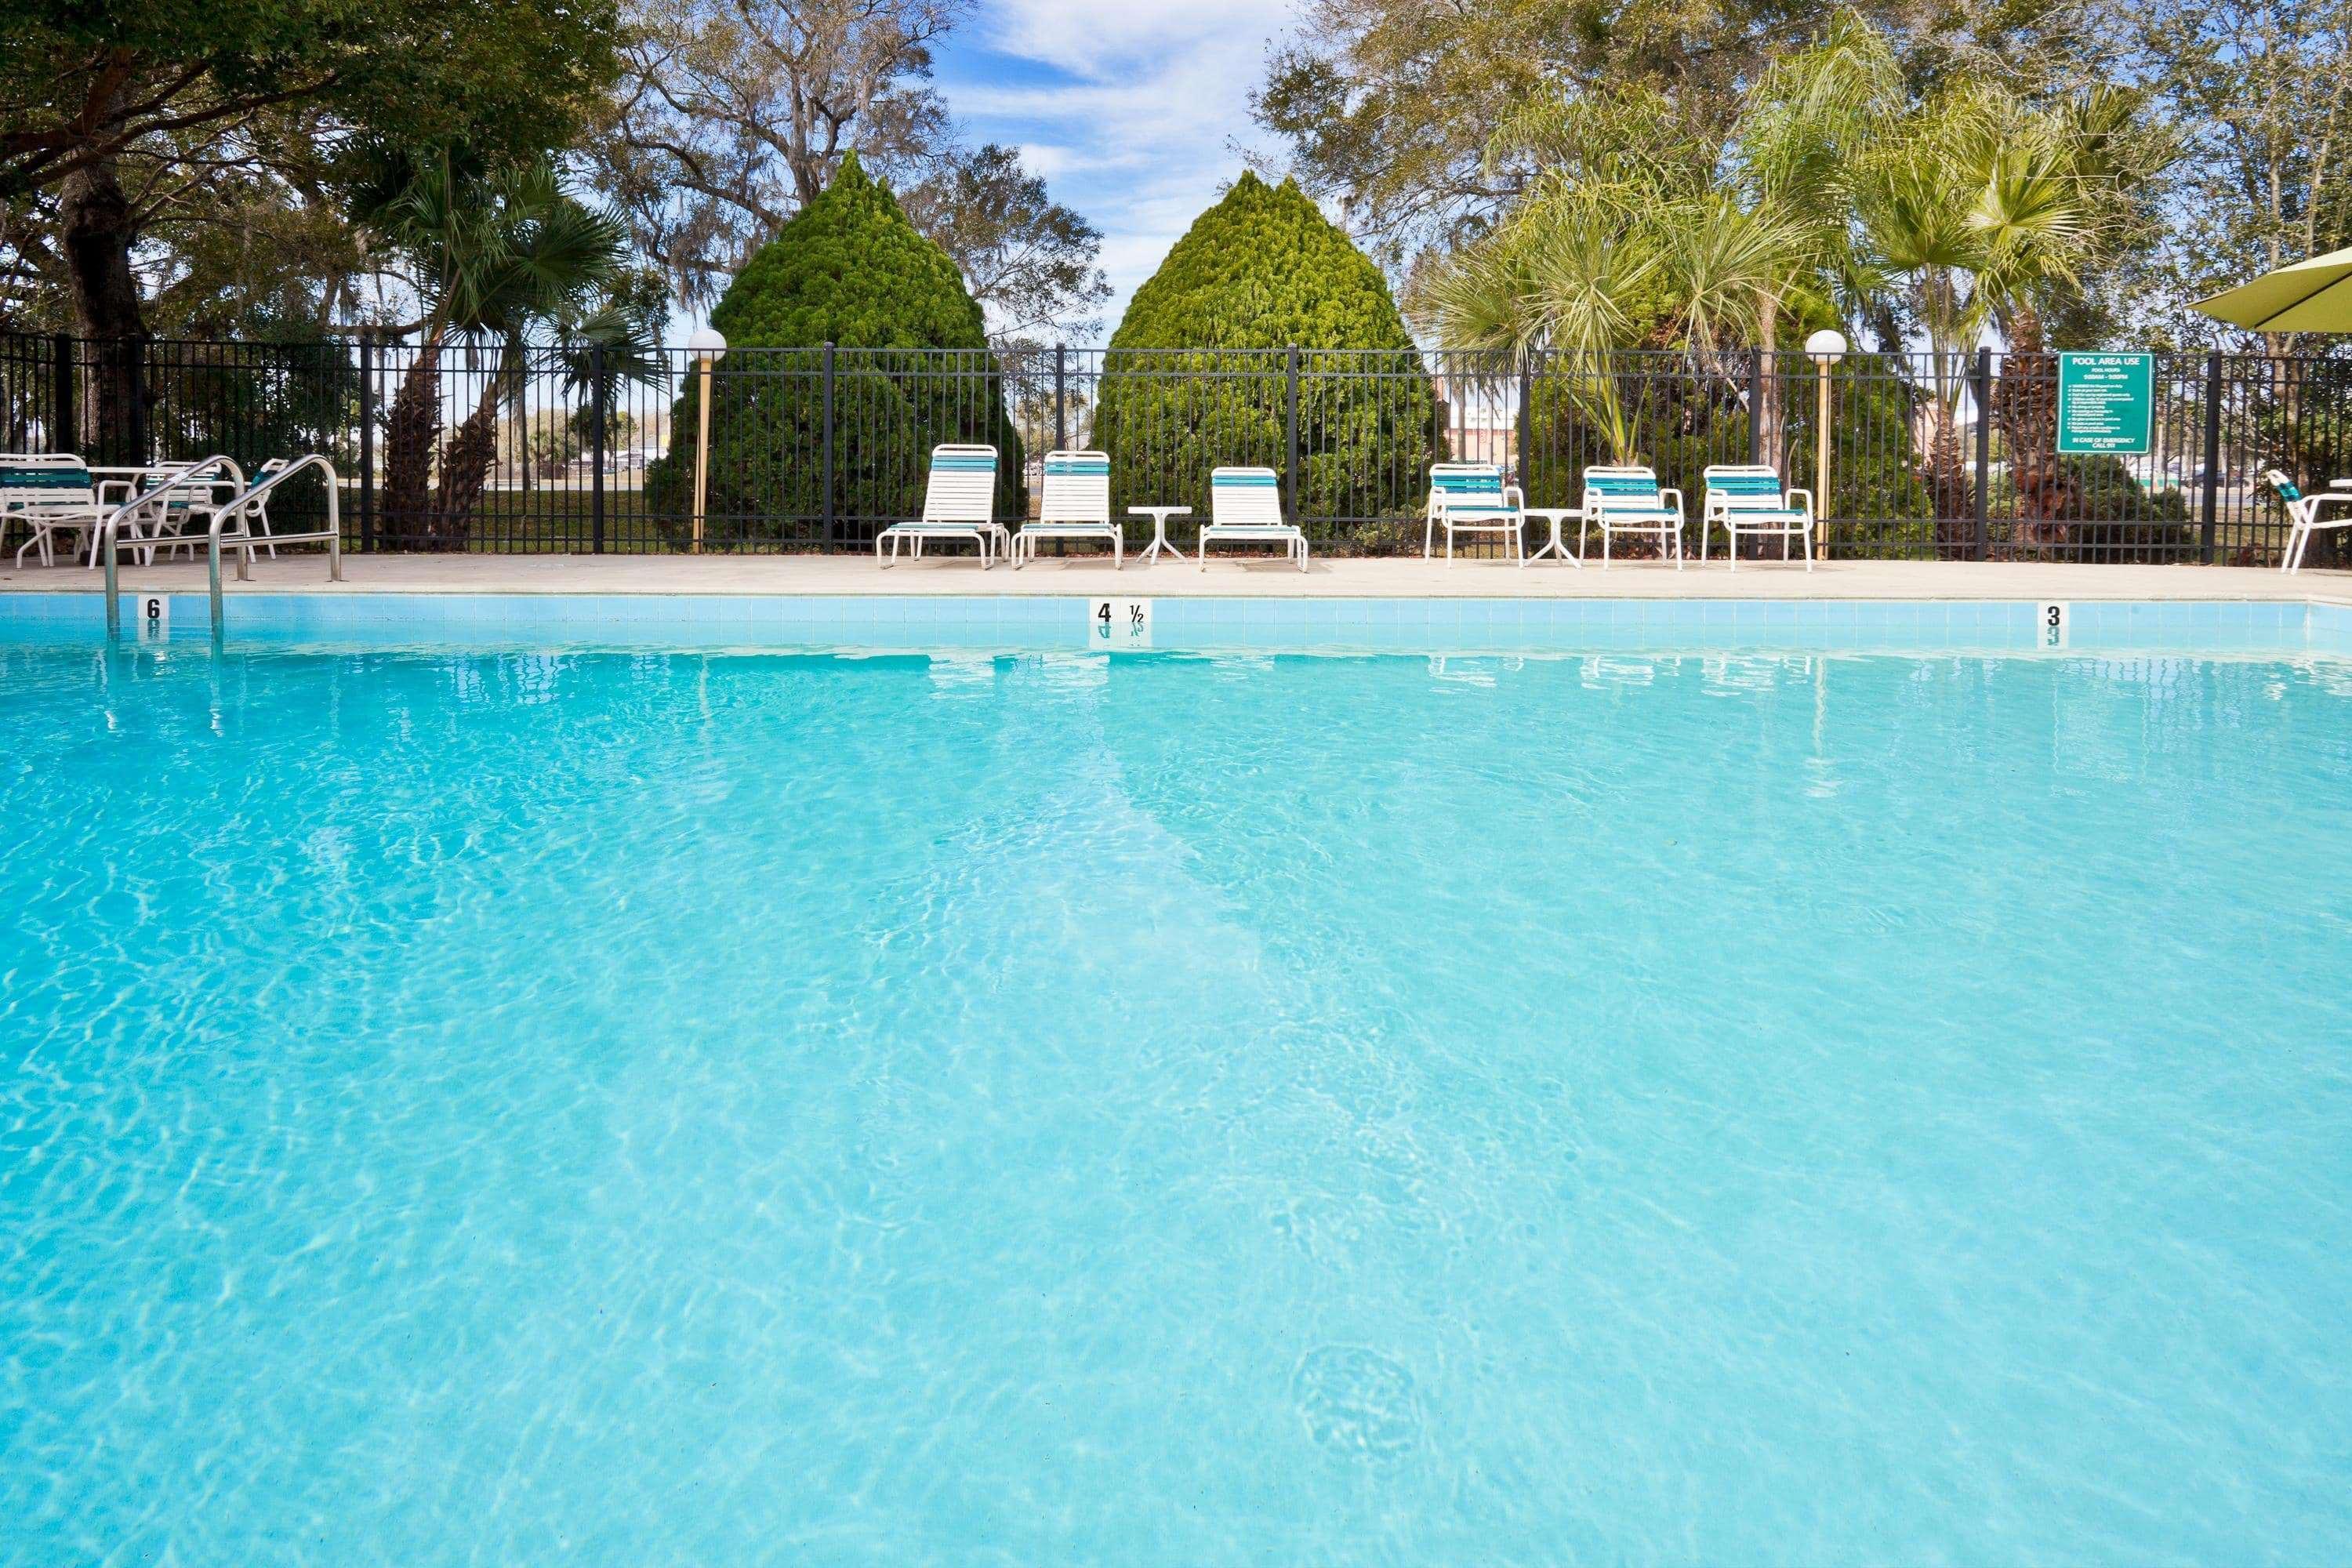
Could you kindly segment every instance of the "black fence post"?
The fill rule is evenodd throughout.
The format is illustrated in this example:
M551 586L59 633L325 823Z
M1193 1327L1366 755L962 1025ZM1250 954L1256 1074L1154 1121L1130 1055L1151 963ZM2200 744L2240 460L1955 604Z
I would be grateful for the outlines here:
M130 394L125 412L131 425L128 434L129 462L144 465L155 459L151 439L148 403L148 343L144 339L126 341L121 346Z
M606 551L606 491L608 390L605 347L600 342L591 346L592 553L602 554Z
M831 548L837 544L835 494L835 344L829 340L823 345L821 361L822 408L821 486L823 523L826 546Z
M359 334L360 508L361 547L363 552L375 549L376 342L372 329L362 328Z
M1056 344L1055 351L1055 446L1056 449L1067 449L1066 407L1066 345Z
M1751 346L1748 352L1748 461L1751 466L1762 463L1762 426L1765 409L1765 361L1762 348Z
M47 446L51 452L78 451L80 442L76 419L75 393L76 368L73 342L66 333L56 333L52 337L54 426Z
M1532 387L1536 371L1536 351L1529 349L1521 352L1514 431L1516 479L1524 496L1532 480Z
M2217 550L2217 517L2221 459L2221 437L2223 392L2223 355L2217 350L2208 353L2202 450L2204 475L2200 505L2200 562L2209 564L2214 561Z
M1298 400L1301 349L1298 344L1291 344L1286 353L1286 462L1285 472L1286 508L1292 524L1304 527L1298 510L1297 472L1299 462Z
M1976 405L1975 473L1973 501L1974 558L1979 562L1990 558L1989 512L1991 377L1991 351L1986 347L1979 347L1972 379L1972 395Z

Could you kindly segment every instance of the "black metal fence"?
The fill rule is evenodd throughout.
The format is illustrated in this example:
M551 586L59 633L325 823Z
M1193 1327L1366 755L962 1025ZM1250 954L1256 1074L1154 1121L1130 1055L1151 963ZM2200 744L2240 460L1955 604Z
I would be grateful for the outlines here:
M105 344L58 337L0 337L0 447L79 451L100 462L166 462L224 452L251 469L271 457L325 452L342 478L348 544L358 550L804 552L864 548L884 523L919 511L929 449L941 441L987 441L1005 454L1003 515L1027 515L1047 449L1092 445L1113 456L1115 505L1205 504L1208 469L1220 463L1265 463L1282 474L1286 507L1323 549L1376 553L1419 549L1428 464L1444 458L1500 463L1539 505L1573 505L1585 465L1629 458L1649 463L1696 501L1708 463L1769 461L1820 496L1831 555L2263 563L2276 561L2286 522L2261 472L2279 467L2308 488L2352 472L2352 360L2159 353L2148 452L2114 457L2059 456L2052 440L2057 362L2049 357L1851 354L1827 373L1797 353L1626 351L1599 356L1281 348L1241 351L736 349L707 364L682 348L637 363L584 349L421 343L365 335L308 342ZM292 522L323 506L316 490L272 509ZM1825 407L1829 473L1820 473Z

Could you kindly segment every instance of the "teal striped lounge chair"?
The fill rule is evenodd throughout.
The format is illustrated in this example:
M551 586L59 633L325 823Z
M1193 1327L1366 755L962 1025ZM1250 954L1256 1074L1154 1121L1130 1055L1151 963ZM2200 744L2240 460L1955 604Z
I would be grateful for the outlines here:
M1435 531L1444 529L1446 560L1453 560L1455 533L1496 533L1505 536L1507 552L1523 566L1526 563L1524 497L1518 486L1506 484L1500 466L1492 463L1443 462L1432 466L1424 531L1424 560L1431 555Z
M1706 562L1711 525L1721 525L1728 537L1729 569L1736 572L1740 536L1780 536L1783 544L1783 561L1790 559L1790 540L1801 542L1805 567L1809 573L1813 565L1814 500L1809 489L1784 488L1779 471L1768 465L1709 465L1704 471L1701 560Z
M1037 542L1047 539L1100 539L1110 543L1116 571L1123 564L1123 531L1111 518L1109 493L1110 461L1107 454L1097 450L1049 450L1045 458L1039 518L1024 523L1013 541L1013 563L1017 571L1026 560L1034 560Z
M74 552L92 545L104 512L93 475L81 458L71 454L0 454L0 529L10 523L23 523L29 535L16 553L15 563L21 568L26 554L37 551L43 565L54 565L54 540L66 534Z
M1603 570L1609 565L1613 537L1618 532L1656 538L1663 556L1670 553L1677 570L1684 564L1682 539L1685 521L1683 494L1675 488L1660 486L1654 469L1644 466L1594 466L1584 469L1582 510L1585 524L1601 533Z
M2291 529L2281 563L2283 572L2290 574L2300 571L2313 531L2352 526L2352 488L2341 488L2348 482L2340 480L2327 490L2305 495L2283 469L2273 468L2263 471L2263 481L2270 485L2284 504ZM2332 500L2346 509L2324 521L2319 515L2322 505Z
M877 563L886 567L898 560L901 543L911 544L911 557L919 560L924 544L934 540L969 539L978 547L982 570L992 564L996 552L1011 547L1009 531L992 518L999 458L992 445L941 444L932 452L922 517L885 528L876 539Z
M1208 546L1218 542L1279 543L1302 572L1307 568L1308 544L1301 529L1283 519L1279 479L1274 468L1262 467L1218 467L1211 475L1211 521L1201 530L1198 549L1202 572L1206 572Z

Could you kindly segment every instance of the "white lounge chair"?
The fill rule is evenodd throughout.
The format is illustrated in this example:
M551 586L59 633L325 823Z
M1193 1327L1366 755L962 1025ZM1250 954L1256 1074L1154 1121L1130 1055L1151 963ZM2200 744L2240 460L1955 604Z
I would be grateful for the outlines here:
M1814 517L1812 494L1805 489L1784 489L1780 474L1769 465L1710 465L1705 468L1701 538L1701 560L1707 561L1710 526L1719 524L1728 535L1730 569L1736 573L1739 538L1744 535L1781 537L1784 561L1789 560L1791 539L1801 542L1806 571L1812 570Z
M1678 489L1660 487L1654 471L1646 466L1594 466L1584 470L1583 515L1588 526L1601 530L1604 571L1610 563L1612 537L1619 532L1657 538L1662 555L1670 553L1678 571L1684 564L1682 540L1685 521L1683 497Z
M24 523L29 537L16 553L15 563L21 567L27 553L37 550L44 566L54 565L54 538L60 533L68 536L70 552L77 553L93 542L104 511L94 478L82 458L73 454L0 454L0 527L10 521Z
M2263 478L2284 501L2291 528L2282 563L2284 573L2299 572L2313 531L2352 526L2352 489L2335 489L2305 496L2282 469L2265 469ZM2347 509L2333 518L2324 521L2318 515L2323 503L2332 500Z
M1034 560L1037 542L1047 539L1101 539L1109 542L1117 571L1123 563L1123 531L1111 519L1109 494L1110 462L1108 455L1100 451L1055 449L1045 454L1039 518L1024 523L1013 540L1013 561L1016 571L1026 560Z
M1518 486L1506 484L1500 466L1487 463L1443 462L1432 466L1424 532L1424 560L1431 555L1435 530L1444 529L1446 560L1452 561L1455 533L1501 533L1507 542L1507 551L1522 567L1526 563L1524 531L1526 517L1524 497Z
M878 533L876 542L877 563L887 566L898 559L901 542L911 542L911 556L919 559L924 543L934 539L970 539L978 548L983 571L992 563L994 552L1011 546L1009 532L992 518L999 456L992 445L941 444L932 451L922 518L895 524Z
M1308 565L1308 543L1301 529L1283 519L1279 479L1273 468L1261 467L1219 467L1211 475L1211 521L1201 530L1197 547L1202 571L1207 569L1207 547L1214 542L1281 543L1303 573Z

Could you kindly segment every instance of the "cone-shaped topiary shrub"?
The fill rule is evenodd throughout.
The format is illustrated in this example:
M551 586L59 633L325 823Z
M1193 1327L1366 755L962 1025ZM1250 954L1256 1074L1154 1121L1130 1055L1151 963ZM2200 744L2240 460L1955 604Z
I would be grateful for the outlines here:
M1209 470L1219 464L1264 464L1282 470L1287 463L1288 345L1299 345L1297 510L1312 532L1328 533L1330 523L1360 523L1417 502L1427 466L1441 456L1435 402L1427 374L1381 270L1288 179L1273 187L1245 172L1221 200L1201 216L1135 296L1111 342L1094 430L1096 443L1112 456L1117 502L1191 504L1205 521Z
M989 442L1000 451L1000 517L1016 521L1024 509L1023 453L1005 408L981 310L948 255L909 224L887 186L867 177L852 152L827 189L785 224L733 279L710 316L730 347L713 370L707 539L713 546L824 542L823 343L835 342L833 513L865 524L836 535L839 543L870 539L874 521L919 515L930 447L943 442ZM669 455L647 468L646 505L665 536L678 540L691 530L698 396L692 375L672 410Z

